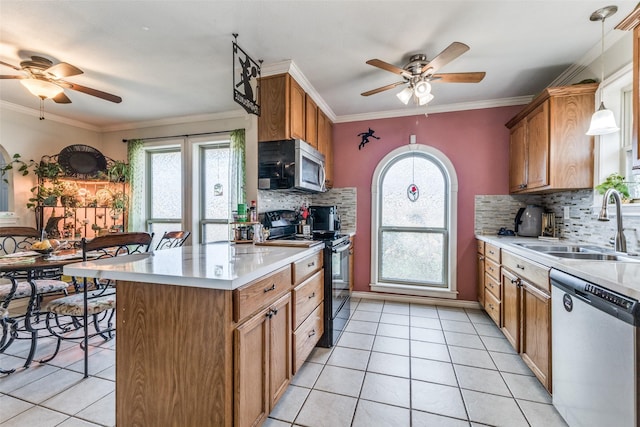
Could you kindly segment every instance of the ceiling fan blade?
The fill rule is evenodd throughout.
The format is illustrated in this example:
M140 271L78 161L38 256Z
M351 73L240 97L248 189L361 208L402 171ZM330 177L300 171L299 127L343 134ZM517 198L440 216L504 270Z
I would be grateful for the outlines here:
M28 77L21 75L0 75L0 79L24 79Z
M364 96L368 96L382 92L393 88L406 83L405 81L401 81L403 82L398 82L394 83L381 87L371 90L364 92L360 95Z
M54 102L62 104L68 104L72 102L64 93L65 92L63 92L52 98Z
M406 71L406 70L378 59L372 59L366 62L368 64L393 73L401 75L405 77L410 78L412 74Z
M81 92L109 101L116 103L120 103L123 99L121 97L98 90L73 83L65 81L57 81L56 83L64 87Z
M21 68L5 62L1 61L0 60L0 64L4 65L19 71L23 71L22 70Z
M485 72L466 72L462 73L453 73L435 74L431 76L434 82L453 83L477 83L483 80L486 74Z
M76 67L70 64L63 62L61 62L46 69L45 71L59 79L62 78L76 75L83 74L83 71Z
M422 74L429 71L431 75L432 74L442 67L455 59L470 49L466 44L458 42L452 42L448 47L435 57L427 64L423 68L420 73Z

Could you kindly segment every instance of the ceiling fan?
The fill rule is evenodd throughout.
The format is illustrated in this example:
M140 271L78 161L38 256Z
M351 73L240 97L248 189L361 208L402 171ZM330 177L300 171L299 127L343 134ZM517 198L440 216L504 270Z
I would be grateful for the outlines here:
M58 63L54 65L52 61L46 58L38 56L31 56L31 59L20 62L20 66L15 66L5 62L0 61L0 63L15 70L25 72L21 75L0 75L0 79L19 79L24 86L34 95L38 97L42 100L49 98L55 102L63 104L72 102L64 93L65 88L88 94L111 102L118 103L122 101L121 97L115 95L67 81L62 79L81 74L84 72L73 65L63 62Z
M375 94L406 84L408 86L396 95L405 105L413 98L418 105L425 105L435 97L431 92L431 82L454 83L479 83L484 77L486 72L442 73L435 73L441 68L470 49L465 43L453 42L444 50L432 59L428 60L426 54L416 54L411 56L408 63L401 68L378 59L371 59L365 63L399 75L403 77L403 81L398 82L364 92L360 95L367 96Z

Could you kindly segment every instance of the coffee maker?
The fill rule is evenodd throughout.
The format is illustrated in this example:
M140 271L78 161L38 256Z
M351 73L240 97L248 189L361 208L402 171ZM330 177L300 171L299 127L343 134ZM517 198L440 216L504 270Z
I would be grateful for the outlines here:
M310 206L309 211L311 219L312 231L339 231L341 227L341 223L336 206Z

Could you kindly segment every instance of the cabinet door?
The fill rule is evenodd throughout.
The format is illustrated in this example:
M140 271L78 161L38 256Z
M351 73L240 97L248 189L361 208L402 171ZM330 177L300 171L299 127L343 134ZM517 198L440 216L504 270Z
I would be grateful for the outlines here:
M305 113L306 95L301 86L291 77L287 75L290 85L289 100L290 138L295 139L300 139L305 140L306 135L305 128L305 121L306 117Z
M235 349L234 378L234 418L236 427L240 427L260 425L270 412L269 401L269 379L268 375L269 354L270 350L269 321L270 307L260 312L237 328L234 332Z
M317 128L317 115L318 109L316 104L310 96L306 95L305 99L306 103L305 108L305 135L306 133L305 141L315 148L318 149Z
M333 163L332 140L332 124L326 115L318 108L318 149L325 157L325 183L328 188L331 188L333 183Z
M292 351L291 342L292 338L291 319L291 297L289 292L270 306L269 327L269 380L270 384L269 391L270 409L274 409L273 408L286 389L290 382L292 373Z
M529 114L526 119L527 123L527 172L526 189L530 190L549 185L549 101L547 100Z
M351 236L350 239L350 243L351 245L349 251L349 278L350 276L349 285L349 291L353 293L354 279L355 278L354 271L354 263L355 255L354 244L355 236Z
M551 300L550 296L523 280L522 295L522 334L521 351L523 359L546 388L551 392L551 337L550 333L551 329Z
M509 192L516 192L521 191L525 188L526 180L526 120L521 120L516 126L511 129L510 137L509 154L510 159L509 166Z
M483 254L478 253L477 256L478 260L477 265L477 283L478 301L483 308L484 306L484 292L485 284L484 275L485 271L484 258Z
M632 148L633 174L640 174L640 92L639 88L640 84L640 25L634 28L633 45L633 97L632 102L633 120L632 143Z
M288 108L287 75L278 75L274 76L264 77L260 79L260 92L261 114L258 118L258 141L273 141L285 139L290 139L289 130L287 126L288 120L287 116Z
M520 323L520 303L519 278L506 269L502 269L501 275L502 279L502 332L517 352L519 351Z

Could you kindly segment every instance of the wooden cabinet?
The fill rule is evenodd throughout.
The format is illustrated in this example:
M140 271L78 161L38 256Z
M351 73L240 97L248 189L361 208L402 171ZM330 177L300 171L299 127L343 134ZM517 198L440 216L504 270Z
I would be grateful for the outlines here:
M333 184L333 141L332 139L333 125L327 116L318 108L317 122L318 130L318 149L325 157L325 184L327 188L332 188Z
M234 388L235 392L234 407L235 426L254 426L262 423L286 389L292 377L291 336L292 314L290 289L292 276L291 267L287 266L233 291L234 320L239 322L234 332Z
M315 148L318 149L318 112L319 110L316 104L310 96L306 94L305 99L305 135L306 133L305 141Z
M485 245L484 241L477 240L477 296L479 304L483 307L485 306L485 299L484 295L485 289L484 271L485 267L484 259L485 259L484 253Z
M510 169L509 187L511 193L530 193L588 188L593 188L593 164L594 156L593 137L585 135L594 111L594 96L598 83L560 87L547 88L517 115L506 124L510 131Z
M551 304L549 274L549 268L504 250L502 250L502 281L502 331L515 350L521 354L522 358L545 387L551 392Z
M305 128L306 113L305 115L306 97L304 90L289 74L281 74L260 78L261 102L261 114L258 119L258 141L273 141L287 139L305 139L306 135Z
M640 92L639 88L640 84L640 4L614 28L627 31L633 31L633 73L632 102L633 120L632 143L632 168L634 174L640 174Z
M484 254L482 262L483 269L482 274L482 281L484 288L482 291L485 310L494 321L499 328L502 323L501 305L502 303L502 293L500 285L500 268L501 250L496 246L485 242L482 248ZM478 244L478 250L480 250L480 244Z
M297 372L305 361L324 332L323 308L324 296L324 276L322 251L316 254L294 263L294 287L292 292L293 304L293 315L292 332L293 338L292 357L293 361L292 365L293 373Z
M354 269L355 263L354 264L355 256L355 236L351 236L350 239L349 260L349 292L352 293L353 291L355 277L354 273Z
M266 418L286 389L291 379L291 310L290 306L291 296L287 293L238 327L235 332L235 345L236 349L235 366L235 387L236 397L234 404L235 426L249 426L260 425Z

